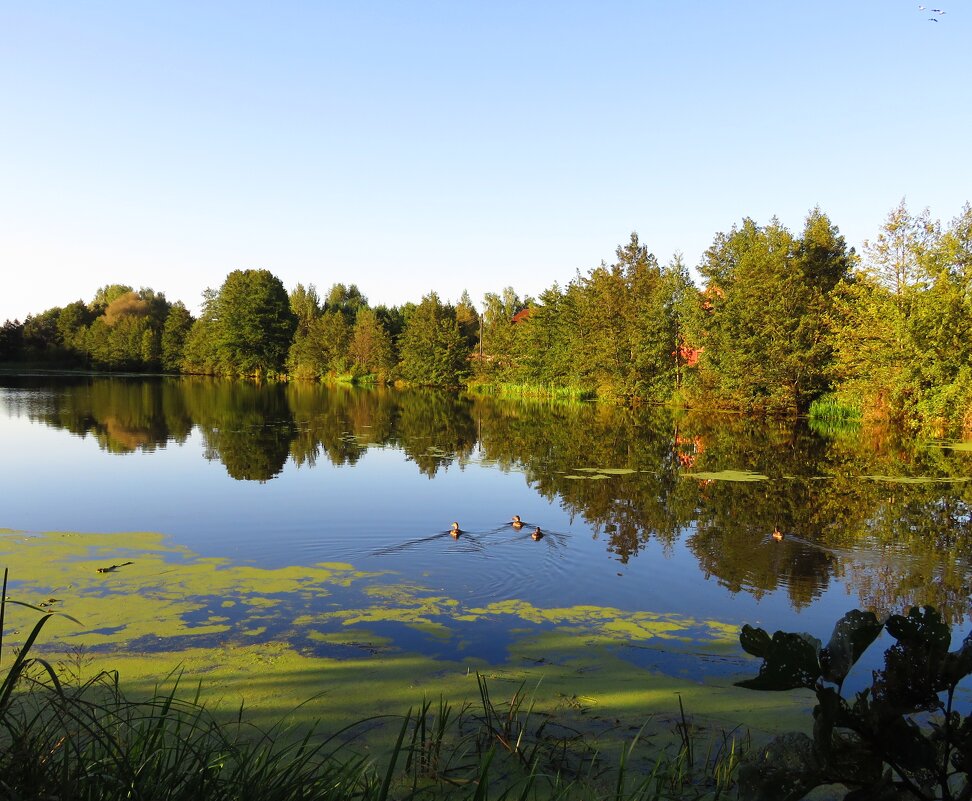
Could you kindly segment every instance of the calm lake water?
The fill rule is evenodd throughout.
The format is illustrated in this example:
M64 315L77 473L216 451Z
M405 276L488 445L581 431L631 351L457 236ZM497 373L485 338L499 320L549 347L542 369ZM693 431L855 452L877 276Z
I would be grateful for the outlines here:
M293 619L344 604L362 607L384 581L413 587L417 596L449 599L447 607L428 608L424 626L376 618L368 628L402 649L441 659L477 658L501 663L524 621L462 613L506 601L539 610L599 608L740 627L744 623L809 632L825 640L839 615L856 606L885 613L925 602L944 610L958 634L967 631L972 570L972 451L958 443L903 442L871 435L818 436L803 426L711 414L619 410L601 406L513 402L423 391L237 383L205 380L0 375L0 527L16 532L119 532L116 562L138 559L125 540L131 532L158 532L180 549L174 560L219 558L221 563L275 569L343 562L375 578L342 594L284 600L265 618L259 637L300 637ZM646 647L623 652L634 665L694 677L740 671L741 658L706 659L706 649ZM236 636L244 618L227 611L221 631L195 635L202 646ZM18 535L0 544L9 559L24 538ZM327 642L308 638L301 647L333 653ZM446 532L455 519L466 533L455 540ZM529 525L520 532L507 524L515 513ZM770 537L775 525L787 534L781 543ZM538 525L546 535L537 542L528 535ZM146 637L125 647L153 647Z

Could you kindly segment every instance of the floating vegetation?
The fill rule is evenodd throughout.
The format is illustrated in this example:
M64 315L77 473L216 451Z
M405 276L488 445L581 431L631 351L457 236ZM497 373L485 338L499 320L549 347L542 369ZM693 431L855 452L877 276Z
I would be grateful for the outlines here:
M681 474L683 477L701 480L729 481L734 482L754 482L768 480L768 475L745 470L728 470L715 471L685 472Z
M940 442L933 442L929 443L929 446L939 448L946 449L958 452L965 452L972 453L972 441L944 441Z
M637 470L629 468L606 468L584 467L582 468L576 468L575 472L582 472L592 474L590 478L602 478L608 476L615 476L635 474Z
M860 478L878 482L894 483L903 484L925 484L948 483L960 483L972 480L972 477L900 476L874 475L867 475Z
M608 722L652 713L669 720L680 696L699 713L720 716L720 710L741 708L742 690L701 683L682 666L718 656L728 671L739 670L735 626L718 621L592 605L545 607L520 598L473 605L430 587L393 581L388 573L363 572L341 562L267 569L204 557L157 534L47 534L27 537L18 531L0 539L0 556L18 568L14 594L37 607L52 596L83 625L52 617L44 649L50 661L84 652L86 676L102 669L121 670L125 687L137 694L150 693L167 671L177 669L187 682L198 682L209 709L235 715L244 698L254 725L281 726L281 706L295 706L287 721L320 722L333 731L368 715L406 708L418 692L463 703L476 696L475 671L487 668L512 687L544 677L544 714L553 713L561 696L574 697L581 674L585 696L596 700L599 718ZM778 727L782 710L773 698L760 708L747 707L746 723L759 727ZM23 645L33 612L17 606L8 617L13 644ZM133 564L106 577L93 568L130 555ZM701 669L711 676L711 663Z

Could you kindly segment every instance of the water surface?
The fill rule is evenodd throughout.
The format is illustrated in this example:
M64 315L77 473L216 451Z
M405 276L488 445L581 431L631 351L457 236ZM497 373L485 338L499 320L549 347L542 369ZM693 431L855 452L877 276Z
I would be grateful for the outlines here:
M110 565L132 560L107 582L148 563L138 532L156 532L169 550L153 556L173 565L203 564L311 574L320 564L344 564L355 578L315 592L292 585L265 592L258 621L241 585L182 588L178 640L141 630L115 642L104 636L99 647L147 651L190 644L215 648L235 640L284 641L308 653L339 657L346 645L479 664L501 664L519 639L563 630L611 650L636 667L699 679L752 669L734 642L742 623L807 632L826 640L835 620L851 607L870 608L883 615L919 603L940 607L961 634L969 627L972 452L940 443L904 442L861 435L823 438L796 424L654 410L625 411L602 406L511 402L432 392L172 379L8 375L0 377L0 527L19 533L0 538L0 552L9 562L24 551L26 538L52 531L118 535L89 549L88 556ZM26 591L66 593L14 575ZM84 536L72 541L67 562L84 556ZM515 513L528 524L519 532L508 524ZM447 532L454 519L465 532L455 540ZM125 591L150 593L151 581ZM770 536L776 526L786 534L781 543ZM538 525L545 535L537 542L529 535Z

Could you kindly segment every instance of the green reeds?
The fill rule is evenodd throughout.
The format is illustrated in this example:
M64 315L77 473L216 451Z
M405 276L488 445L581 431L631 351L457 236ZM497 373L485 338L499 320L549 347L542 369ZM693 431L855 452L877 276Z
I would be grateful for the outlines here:
M552 400L570 402L582 402L596 400L596 391L550 384L497 383L472 381L466 386L470 392L483 395L490 395L507 398L534 399Z
M833 395L829 394L822 396L811 403L808 413L810 427L816 432L826 436L830 436L858 429L861 423L862 417L861 409L856 405L842 401Z

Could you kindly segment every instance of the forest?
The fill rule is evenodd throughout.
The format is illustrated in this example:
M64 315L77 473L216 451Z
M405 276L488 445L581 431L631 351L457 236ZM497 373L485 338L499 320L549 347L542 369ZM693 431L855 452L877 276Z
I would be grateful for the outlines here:
M486 294L478 308L466 292L454 303L433 292L401 306L371 306L355 284L336 283L322 296L312 282L289 290L268 269L233 270L218 289L205 289L199 318L154 289L112 284L101 287L90 301L80 300L6 323L0 331L0 362L12 365L299 380L468 387L483 392L601 400L626 405L653 403L784 415L805 414L830 423L876 421L936 436L969 435L972 424L972 205L944 226L924 211L913 214L902 200L859 254L847 245L837 226L819 208L810 211L798 235L774 219L763 225L748 218L716 235L696 268L703 284L698 287L679 255L662 265L635 233L617 249L614 263L603 263L531 297L521 297L512 287Z

